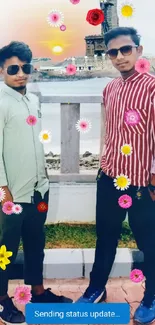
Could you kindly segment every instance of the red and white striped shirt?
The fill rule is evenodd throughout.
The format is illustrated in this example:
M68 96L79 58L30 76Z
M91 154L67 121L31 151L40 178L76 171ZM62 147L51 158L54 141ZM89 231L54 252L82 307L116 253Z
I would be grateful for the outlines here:
M115 79L106 86L103 92L105 112L105 131L106 129L104 146L101 163L101 167L107 175L113 178L122 174L126 175L130 179L131 185L138 186L146 186L148 185L151 172L155 173L155 123L155 77L148 73L142 74L135 72L134 74L125 80L121 77ZM121 147L126 144L129 144L132 149L131 155L124 155L121 151Z

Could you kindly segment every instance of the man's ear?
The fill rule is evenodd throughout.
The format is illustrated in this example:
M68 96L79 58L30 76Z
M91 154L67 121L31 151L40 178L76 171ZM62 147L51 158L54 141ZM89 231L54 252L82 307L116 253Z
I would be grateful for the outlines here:
M142 55L143 51L143 46L140 45L137 50L137 51L140 57Z
M0 67L0 75L4 74L3 73L3 69L4 68Z

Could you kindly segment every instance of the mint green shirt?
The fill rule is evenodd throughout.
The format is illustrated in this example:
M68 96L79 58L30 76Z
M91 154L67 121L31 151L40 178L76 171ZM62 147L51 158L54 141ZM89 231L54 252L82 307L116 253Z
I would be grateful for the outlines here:
M45 169L45 162L43 145L39 139L39 134L42 129L41 126L41 113L39 105L39 100L37 96L27 92L24 96L6 85L0 90L0 187L7 185L13 197L14 202L23 203L31 203L31 198L36 190L40 192L43 198L45 193L49 190L49 181L46 176ZM37 122L35 125L31 126L25 121L30 114L37 118ZM36 182L38 186L35 186Z

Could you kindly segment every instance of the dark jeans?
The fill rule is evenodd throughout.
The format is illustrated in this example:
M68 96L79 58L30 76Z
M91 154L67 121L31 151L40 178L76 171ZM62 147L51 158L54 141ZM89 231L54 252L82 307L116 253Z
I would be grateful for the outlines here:
M152 201L147 187L141 187L142 194L141 199L138 200L136 194L138 187L134 186L130 186L128 190L123 191L115 189L113 179L104 174L100 169L97 178L97 193L96 216L96 230L97 238L95 255L95 259L90 277L90 286L103 289L107 282L115 257L116 251L122 228L122 223L125 219L126 215L126 209L121 208L118 204L118 198L124 194L129 194L132 198L132 205L128 210L129 224L133 233L138 247L144 254L144 270L143 272L146 278L146 293L155 294L155 201Z
M16 258L21 237L23 242L24 258L24 276L25 284L30 285L41 285L43 282L43 268L44 250L45 242L44 225L47 216L47 212L38 212L37 206L42 200L48 204L49 194L49 190L45 195L43 200L39 192L35 191L34 194L34 204L24 203L20 203L23 209L22 213L18 215L16 214L7 215L3 212L0 206L0 246L5 245L8 251L12 251L13 253L12 257L9 257L11 264L7 265L5 270L0 269L0 296L6 295L8 288L9 271L12 264Z

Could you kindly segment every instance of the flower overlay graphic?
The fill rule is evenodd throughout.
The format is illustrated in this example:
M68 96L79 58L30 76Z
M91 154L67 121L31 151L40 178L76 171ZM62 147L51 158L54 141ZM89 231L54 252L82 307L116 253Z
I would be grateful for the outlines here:
M50 26L55 27L59 27L63 24L64 20L64 14L63 16L62 12L59 11L54 9L53 11L52 9L51 13L50 11L47 17L47 22L48 22Z
M66 29L66 25L62 24L60 27L61 32L62 31L65 31Z
M30 301L32 297L31 293L31 289L29 287L25 286L18 286L18 288L17 286L15 290L14 297L15 301L20 304L27 304L29 301L30 303Z
M122 4L120 10L121 15L126 18L130 18L132 17L134 12L134 8L133 5L127 2L126 2Z
M124 119L126 123L127 124L132 126L137 125L140 121L140 117L139 113L135 110L130 110L126 112L125 111Z
M133 150L131 145L129 144L124 144L121 148L121 153L126 156L130 156L131 155Z
M49 130L43 130L45 131L41 131L39 135L40 142L45 143L49 143L51 140L51 132L47 131Z
M135 270L132 270L130 274L130 278L132 281L137 283L142 281L144 278L143 272L142 271L138 269L133 269Z
M0 202L4 200L6 195L4 190L0 187Z
M40 212L44 212L48 211L48 204L45 202L43 201L39 203L37 207L38 211Z
M13 208L14 204L15 203L8 201L4 203L2 209L2 210L5 214L10 215L13 213Z
M12 211L14 214L18 214L22 213L23 209L21 205L19 204L14 204L13 208L12 206Z
M135 65L135 70L140 73L145 73L149 72L150 68L150 66L151 66L149 61L148 60L144 58L139 58L141 59L138 59Z
M1 304L0 307L0 313L3 312L4 308Z
M81 0L70 0L71 3L75 5L81 2L79 1Z
M96 9L98 8L90 10L89 10L86 17L86 21L90 24L96 26L104 22L104 14L102 10L100 9Z
M118 175L114 180L114 185L116 188L117 189L122 191L128 189L129 185L130 185L130 181L128 177L126 175L122 174Z
M7 251L5 244L4 246L3 244L0 248L0 267L1 269L6 270L6 265L10 264L11 263L9 259L7 259L13 255L14 254L10 251Z
M132 203L132 198L128 195L123 195L119 198L118 203L121 208L122 208L126 209L131 207Z
M66 68L66 74L68 75L72 75L76 74L76 66L71 64L69 64Z
M37 122L37 118L35 116L31 115L30 114L26 120L27 123L32 126L36 124Z
M90 128L91 130L91 122L89 120L85 119L82 119L78 120L78 121L75 126L78 131L82 133L85 133L89 132Z

